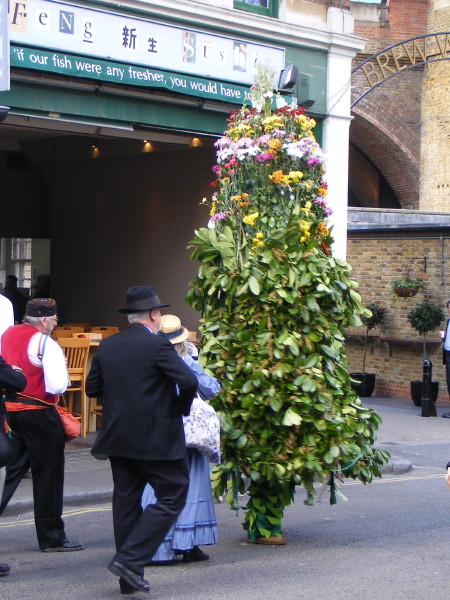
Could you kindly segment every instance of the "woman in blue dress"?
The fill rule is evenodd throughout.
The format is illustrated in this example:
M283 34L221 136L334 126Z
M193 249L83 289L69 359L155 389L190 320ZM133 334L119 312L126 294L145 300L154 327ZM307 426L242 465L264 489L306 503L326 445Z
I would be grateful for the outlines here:
M187 499L185 507L153 557L149 557L149 562L153 564L172 562L176 560L177 555L182 555L184 562L201 561L208 560L210 556L201 550L200 546L217 544L217 525L211 488L208 458L193 448L187 448L190 481ZM220 384L215 378L205 373L195 359L197 355L196 347L187 342L189 335L188 329L182 326L179 318L174 315L162 315L161 320L160 334L166 336L174 346L178 354L195 373L198 380L198 391L203 400L208 400L218 393L220 389ZM143 491L142 504L143 508L156 501L153 488L148 484Z

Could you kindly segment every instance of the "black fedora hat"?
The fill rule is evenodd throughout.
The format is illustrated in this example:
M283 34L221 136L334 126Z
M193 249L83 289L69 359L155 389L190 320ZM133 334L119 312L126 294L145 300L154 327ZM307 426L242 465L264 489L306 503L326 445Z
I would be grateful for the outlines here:
M161 303L153 287L149 286L135 286L128 289L126 295L127 307L119 310L120 313L132 313L150 310L169 306L171 305Z

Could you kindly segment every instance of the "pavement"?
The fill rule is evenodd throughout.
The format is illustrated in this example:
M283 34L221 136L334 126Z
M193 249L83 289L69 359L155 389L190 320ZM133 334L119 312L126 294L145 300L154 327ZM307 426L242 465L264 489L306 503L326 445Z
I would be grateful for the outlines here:
M437 417L421 417L421 408L415 407L411 399L404 399L381 397L362 398L363 405L373 409L382 417L382 423L377 433L376 445L391 451L391 460L382 469L383 474L399 474L408 472L414 468L413 462L396 454L395 450L406 444L423 444L448 443L450 439L450 419L441 417L450 411L449 405L437 406ZM111 500L113 486L109 461L93 459L90 451L97 433L88 433L86 438L78 438L67 444L65 452L65 474L64 507L100 504ZM3 514L5 516L21 514L31 511L33 507L31 477L24 478Z

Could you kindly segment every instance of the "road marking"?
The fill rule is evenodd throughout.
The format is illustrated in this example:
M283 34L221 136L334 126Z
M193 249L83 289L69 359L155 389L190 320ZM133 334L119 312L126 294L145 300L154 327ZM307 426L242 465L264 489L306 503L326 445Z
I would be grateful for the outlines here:
M371 484L365 484L367 485L388 483L395 482L410 481L432 479L442 479L446 476L442 474L434 474L432 475L428 475L411 477L392 477L379 479L379 478L372 480ZM341 484L344 486L355 485L360 485L358 484L365 485L361 481L357 481L347 482L345 481Z
M81 508L79 507L64 511L63 518L84 514L96 512L106 512L112 510L112 504L98 506ZM4 522L0 522L0 529L5 528L10 528L22 526L34 525L34 518L23 519L23 521L20 516L16 518L20 520L11 521L13 520L7 520Z

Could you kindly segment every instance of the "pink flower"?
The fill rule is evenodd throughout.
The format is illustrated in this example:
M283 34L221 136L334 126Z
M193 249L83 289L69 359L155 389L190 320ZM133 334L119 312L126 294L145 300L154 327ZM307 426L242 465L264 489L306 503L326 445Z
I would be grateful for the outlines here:
M273 160L273 155L269 153L263 153L261 154L256 156L255 159L256 161L262 163L271 160Z

